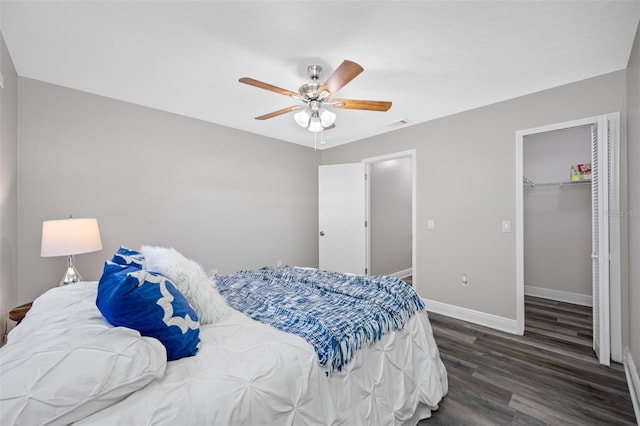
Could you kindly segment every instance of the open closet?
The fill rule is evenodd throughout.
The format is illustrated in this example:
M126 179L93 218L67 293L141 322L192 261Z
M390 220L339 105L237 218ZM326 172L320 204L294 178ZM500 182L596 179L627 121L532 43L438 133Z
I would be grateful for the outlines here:
M525 294L555 300L588 306L592 306L592 245L591 176L590 172L592 125L575 127L524 136L523 152L524 250L524 274ZM585 171L572 175L572 169L577 172L579 168Z
M525 333L524 294L593 307L593 349L600 363L608 365L611 360L620 362L622 355L622 318L624 314L621 290L621 220L615 212L620 211L619 138L620 113L614 113L516 131L516 264L517 320L518 333ZM572 177L572 165L578 176ZM588 175L590 165L591 182Z

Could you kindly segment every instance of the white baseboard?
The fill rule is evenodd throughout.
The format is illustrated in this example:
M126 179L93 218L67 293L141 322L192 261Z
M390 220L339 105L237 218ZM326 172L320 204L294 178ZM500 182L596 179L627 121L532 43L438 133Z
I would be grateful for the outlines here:
M410 269L407 269L390 274L390 276L401 279L413 275L413 271L412 268L408 268Z
M626 347L623 354L624 362L625 372L636 418L637 423L640 424L640 378L628 346Z
M518 334L518 325L517 320L507 318L469 309L447 304L427 299L422 299L425 303L427 310L437 313L484 326L513 334Z
M558 301L580 305L585 306L592 306L592 302L593 300L591 295L579 294L544 288L532 286L524 286L524 294L528 296L533 296Z

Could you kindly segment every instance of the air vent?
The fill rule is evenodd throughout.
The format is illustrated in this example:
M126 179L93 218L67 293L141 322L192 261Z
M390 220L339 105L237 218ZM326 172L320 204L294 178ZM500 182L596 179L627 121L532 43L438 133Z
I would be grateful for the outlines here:
M396 127L403 126L409 123L408 121L404 119L401 119L394 122L387 124L388 127Z

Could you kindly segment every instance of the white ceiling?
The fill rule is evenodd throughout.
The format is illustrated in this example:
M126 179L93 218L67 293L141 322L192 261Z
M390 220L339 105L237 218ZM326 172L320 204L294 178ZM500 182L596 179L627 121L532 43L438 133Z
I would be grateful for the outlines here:
M3 0L0 7L0 26L19 75L215 123L303 145L314 146L314 135L296 125L290 114L258 122L253 117L291 106L299 102L285 96L238 83L240 77L250 77L294 91L307 80L306 66L319 63L325 70L322 81L346 58L360 64L366 70L336 94L341 98L389 100L394 104L388 112L337 110L336 128L323 133L327 148L394 130L399 120L407 120L407 126L545 89L626 68L640 13L640 0L564 1L238 1L127 1Z

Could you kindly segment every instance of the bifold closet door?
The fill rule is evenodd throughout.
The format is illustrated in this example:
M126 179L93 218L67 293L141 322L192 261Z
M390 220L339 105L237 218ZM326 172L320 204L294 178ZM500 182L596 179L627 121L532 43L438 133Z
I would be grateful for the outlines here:
M610 365L609 291L609 223L608 218L609 182L609 127L607 118L600 118L597 125L592 125L592 256L593 306L593 348L601 364Z

